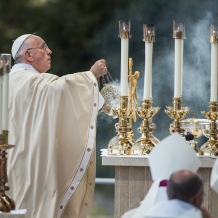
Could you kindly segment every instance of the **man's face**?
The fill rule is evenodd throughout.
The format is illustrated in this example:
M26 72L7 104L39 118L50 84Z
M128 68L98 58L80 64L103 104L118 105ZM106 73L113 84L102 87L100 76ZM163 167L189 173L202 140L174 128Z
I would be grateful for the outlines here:
M32 60L31 64L38 72L43 73L47 71L51 68L51 59L50 54L51 56L52 52L47 46L43 39L37 36L33 36L35 35L29 37L30 39L30 47L28 50L28 51L32 58Z

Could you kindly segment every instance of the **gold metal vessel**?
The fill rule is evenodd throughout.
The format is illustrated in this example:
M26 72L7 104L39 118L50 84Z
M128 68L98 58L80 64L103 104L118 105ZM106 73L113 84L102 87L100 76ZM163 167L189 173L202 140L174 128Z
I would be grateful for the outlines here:
M167 106L167 110L165 110L166 114L172 119L174 120L172 124L170 124L169 131L172 134L176 132L178 132L180 134L184 134L185 130L181 128L180 127L180 121L188 114L190 110L189 107L182 107L182 97L174 97L173 100L173 107L169 106Z
M5 185L8 183L7 170L7 156L6 158L7 153L6 150L14 147L14 145L9 145L8 142L8 132L7 130L3 130L3 134L1 135L0 136L0 212L10 212L10 211L15 209L15 204L14 200L5 193L7 191L10 189L9 186Z
M199 155L205 155L214 156L218 156L218 133L216 120L218 119L218 102L216 101L212 101L210 102L209 103L209 111L207 112L203 111L201 112L207 119L211 121L210 123L210 127L208 130L204 130L204 133L208 135L209 137L209 139L207 143L203 146L201 148L199 152Z
M133 154L144 155L149 154L151 150L152 150L154 146L159 143L159 140L154 137L153 134L154 131L156 127L156 125L152 123L152 117L154 117L159 110L161 108L157 107L152 107L152 100L143 100L142 102L142 106L141 108L137 108L136 111L138 115L141 119L143 119L140 127L138 127L138 132L141 133L141 137L137 140L133 147Z

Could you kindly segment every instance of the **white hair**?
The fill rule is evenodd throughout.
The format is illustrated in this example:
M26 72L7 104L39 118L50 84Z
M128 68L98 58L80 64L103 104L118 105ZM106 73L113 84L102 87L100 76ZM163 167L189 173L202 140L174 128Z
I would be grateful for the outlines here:
M27 50L29 48L30 44L28 40L28 37L23 43L19 49L15 56L15 61L16 63L20 63L23 55L26 49Z

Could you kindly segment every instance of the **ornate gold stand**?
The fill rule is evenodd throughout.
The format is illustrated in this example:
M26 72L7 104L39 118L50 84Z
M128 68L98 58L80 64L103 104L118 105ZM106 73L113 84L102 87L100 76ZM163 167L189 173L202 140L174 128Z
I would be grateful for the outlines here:
M209 130L204 130L204 133L209 135L209 139L205 146L201 147L200 152L199 150L199 155L203 155L218 156L218 139L217 135L218 133L216 120L218 119L218 102L216 101L212 101L210 102L209 103L209 112L204 112L206 111L201 112L207 119L211 121Z
M121 96L120 99L120 108L118 109L113 109L113 112L115 116L119 117L119 123L115 125L116 132L118 132L118 134L113 141L113 138L109 143L109 147L108 152L109 154L122 155L130 155L131 153L132 148L132 144L128 136L129 132L132 130L127 121L127 118L131 117L132 115L133 110L128 109L128 96Z
M137 108L136 111L138 115L142 119L142 123L140 127L138 127L138 132L142 134L140 138L138 139L133 147L133 154L138 154L145 155L150 153L150 152L153 148L159 141L153 135L154 130L156 127L156 125L151 122L151 118L156 115L160 108L158 107L152 107L152 100L143 100L142 103L142 108Z
M179 126L185 129L185 135L187 135L191 133L192 136L193 134L193 138L192 140L188 140L186 139L189 143L192 148L197 152L199 151L199 149L197 145L197 138L199 138L202 134L202 125L200 120L198 119L196 119L196 115L194 114L192 114L192 118L189 118L181 121Z
M182 107L182 97L174 97L173 100L173 107L169 106L167 106L167 110L165 110L166 113L170 118L174 120L172 124L170 124L169 132L172 134L176 132L180 133L178 134L182 134L186 131L184 129L180 128L180 120L182 120L189 112L189 107Z
M4 192L9 190L9 186L6 185L8 181L7 174L7 159L6 154L7 154L6 150L14 147L14 145L8 145L8 131L4 130L3 129L3 134L0 135L0 212L10 212L10 211L15 209L15 204L13 200L9 196L5 194L6 193Z

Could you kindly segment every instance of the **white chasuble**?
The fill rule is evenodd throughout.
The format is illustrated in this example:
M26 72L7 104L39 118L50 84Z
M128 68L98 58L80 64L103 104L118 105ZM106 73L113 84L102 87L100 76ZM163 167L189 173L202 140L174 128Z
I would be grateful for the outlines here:
M191 204L188 203L177 199L173 199L171 200L161 201L156 203L144 216L141 216L141 218L203 218L200 210Z
M92 200L95 181L95 150L96 120L99 106L99 97L98 84L95 78L91 72L85 72L68 75L61 77L46 73L38 74L29 70L23 69L12 69L10 78L9 119L9 143L16 146L12 149L8 150L8 177L10 189L9 194L15 202L17 209L27 209L27 218L86 218Z

